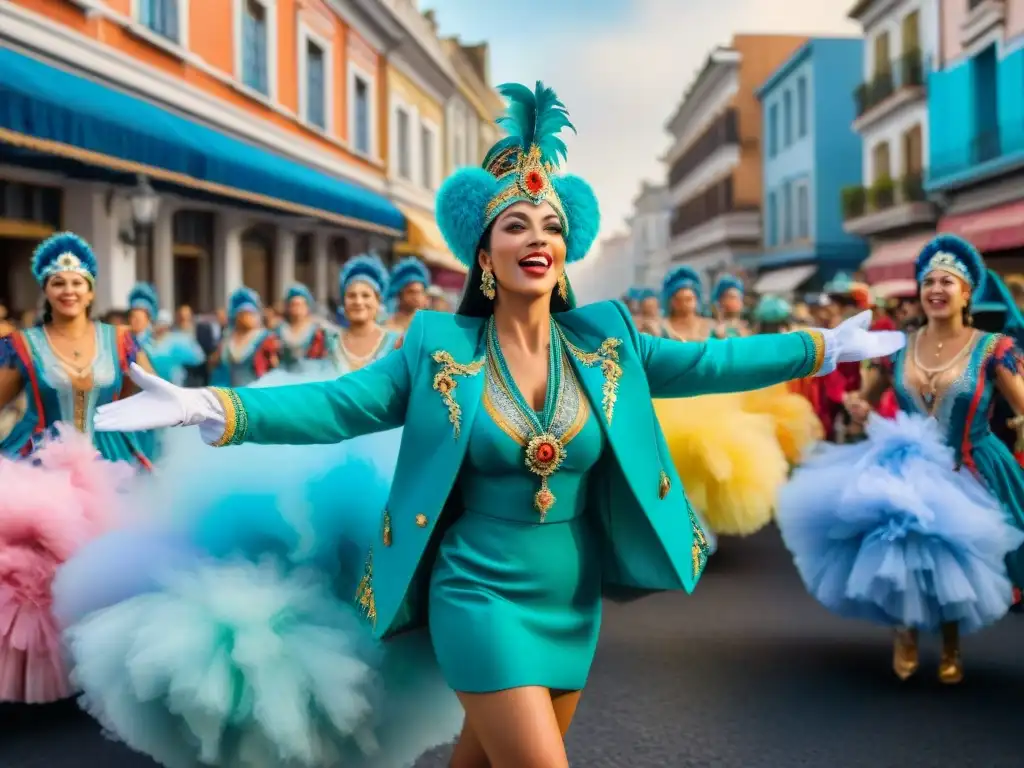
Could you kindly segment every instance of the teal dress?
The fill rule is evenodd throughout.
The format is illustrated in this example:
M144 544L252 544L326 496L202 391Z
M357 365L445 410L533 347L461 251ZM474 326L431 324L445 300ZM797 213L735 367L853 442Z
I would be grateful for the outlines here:
M279 337L272 331L265 329L258 329L242 344L233 344L231 331L226 332L220 344L220 355L218 363L211 374L211 385L221 387L241 387L251 385L275 368L274 361L280 350Z
M1012 339L1004 335L976 331L963 356L946 371L935 378L936 393L922 392L923 377L918 371L915 355L920 330L909 337L907 346L893 357L893 387L901 411L934 417L938 421L946 443L953 448L958 465L972 472L998 500L1010 521L1024 531L1024 471L1008 448L991 429L990 419L995 395L997 370L1002 367L1016 374L1020 371L1021 352ZM1024 549L1008 557L1007 565L1011 579L1017 586L1024 586Z
M89 390L74 388L68 374L51 349L43 327L35 326L0 339L0 368L13 368L19 371L26 388L27 408L25 415L0 442L0 456L30 456L57 422L62 422L90 436L96 448L105 459L112 461L126 461L149 469L151 459L143 433L94 432L92 426L96 408L118 398L124 386L129 365L135 361L138 347L129 330L102 323L94 323L96 354L91 372L92 384Z
M576 378L556 336L552 344L552 368L558 375L549 376L549 401L541 413L532 412L503 366L499 350L487 354L484 402L471 429L466 458L459 473L456 496L463 513L443 536L430 583L428 622L432 643L446 681L457 692L482 693L523 686L542 686L557 690L584 689L597 644L601 613L602 573L596 522L586 515L588 480L604 449L606 439ZM541 521L534 499L541 480L524 467L524 450L537 422L546 426L565 448L565 460L547 483L556 501Z

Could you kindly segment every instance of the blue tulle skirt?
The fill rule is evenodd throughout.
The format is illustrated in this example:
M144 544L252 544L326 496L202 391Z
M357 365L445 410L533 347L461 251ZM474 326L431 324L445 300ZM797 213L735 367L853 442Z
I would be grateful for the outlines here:
M819 602L841 616L873 621L885 625L935 631L944 623L957 623L963 632L975 631L1004 616L1012 602L1012 586L1003 560L1024 543L1024 534L1009 522L999 504L968 471L955 471L953 450L944 444L936 421L901 413L894 422L876 417L868 424L866 442L845 446L826 446L797 470L780 495L776 520L806 587Z
M397 457L401 430L362 437L333 446L244 446L222 449L205 446L194 429L169 430L160 471L140 480L131 501L134 508L146 510L146 519L87 545L60 570L54 586L55 612L62 623L83 705L113 736L171 768L195 768L202 765L256 768L398 768L411 765L424 751L454 739L462 723L462 709L442 678L425 631L378 643L352 603L368 548L377 535ZM289 376L274 375L277 383L288 383Z

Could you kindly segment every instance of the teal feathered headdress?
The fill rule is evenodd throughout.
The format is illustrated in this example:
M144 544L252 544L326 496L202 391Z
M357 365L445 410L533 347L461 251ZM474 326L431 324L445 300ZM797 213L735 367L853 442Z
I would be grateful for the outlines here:
M567 248L566 262L577 262L586 255L598 234L600 217L597 199L588 183L575 175L554 175L566 156L566 146L558 134L565 128L575 131L565 107L553 90L538 82L533 90L521 84L503 84L497 89L508 102L507 112L498 122L510 134L496 143L487 154L482 168L462 168L446 180L439 191L436 206L438 225L451 251L466 266L472 268L477 258L477 249L483 233L504 210L518 202L549 203L561 220Z
M431 276L429 270L422 261L414 257L408 257L395 264L390 273L388 294L389 298L396 298L406 286L416 283L422 283L425 287L429 287L431 283Z
M130 309L140 309L147 312L151 319L155 319L159 309L159 298L156 290L150 283L140 282L135 285L128 294L128 305Z
M985 280L986 270L982 257L973 245L964 239L952 234L939 234L927 243L916 259L915 270L918 283L922 282L926 275L935 270L947 271L961 278L973 289L979 289Z
M357 281L365 282L373 288L380 298L387 294L389 283L389 277L387 269L379 257L374 254L363 254L351 258L347 261L339 277L339 285L340 293L343 297L350 283Z
M97 273L97 264L93 251L87 242L75 234L68 232L62 232L49 237L40 244L33 253L32 262L32 273L38 284L42 286L51 275L61 272L72 272L80 274L94 284Z
M246 287L241 287L233 292L229 298L228 307L229 322L233 323L235 318L239 312L246 311L250 311L259 314L262 310L262 302L258 293L253 290Z
M720 302L726 292L734 289L738 291L742 296L745 292L743 283L735 276L726 274L720 277L717 281L713 290L712 301L716 304Z
M292 298L303 298L311 308L315 305L315 300L310 290L306 285L299 283L294 283L287 291L285 295L285 303L289 302Z
M776 324L783 323L789 320L792 315L792 309L789 303L780 297L770 295L766 295L761 297L754 311L753 315L756 322L761 323L771 323Z
M703 294L703 285L700 275L691 267L687 265L680 265L667 272L662 284L662 302L663 310L667 313L670 307L672 298L679 290L688 289L693 291L697 300L698 308L702 307L704 299Z

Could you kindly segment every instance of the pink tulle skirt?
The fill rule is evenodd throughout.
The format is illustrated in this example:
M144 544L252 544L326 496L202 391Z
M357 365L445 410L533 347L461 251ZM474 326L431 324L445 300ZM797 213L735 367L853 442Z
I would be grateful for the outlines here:
M42 703L63 699L72 694L64 662L60 631L51 611L52 598L51 587L57 568L84 544L115 525L119 489L134 473L129 464L115 464L102 459L88 438L66 427L28 460L0 459L0 701Z

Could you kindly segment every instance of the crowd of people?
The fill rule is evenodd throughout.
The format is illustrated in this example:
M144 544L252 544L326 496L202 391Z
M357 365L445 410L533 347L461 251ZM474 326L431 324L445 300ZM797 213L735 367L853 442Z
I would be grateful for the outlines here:
M166 766L408 766L426 749L457 738L452 766L567 767L563 740L587 681L601 623L602 598L627 601L657 590L694 590L710 557L731 540L776 524L810 595L842 617L873 622L893 632L893 671L904 680L918 671L918 633L942 635L939 680L955 685L964 675L959 636L989 626L1010 611L1024 582L1024 479L1015 437L1024 424L1020 313L1010 289L963 239L940 234L916 261L917 295L891 307L858 283L835 285L804 303L746 294L742 280L723 274L711 286L685 264L669 271L659 291L634 289L622 301L578 305L565 267L586 257L600 228L597 199L584 179L557 171L566 151L557 133L572 125L556 94L539 84L505 86L507 132L479 168L459 170L438 191L438 224L469 278L457 307L446 306L423 263L409 257L388 268L373 254L355 256L341 270L337 312L321 309L307 286L293 285L273 309L251 289L239 288L216 317L196 318L183 306L171 317L150 285L135 286L118 315L91 318L98 263L89 244L69 232L46 239L33 255L42 310L0 336L0 701L44 704L74 695L107 732Z

